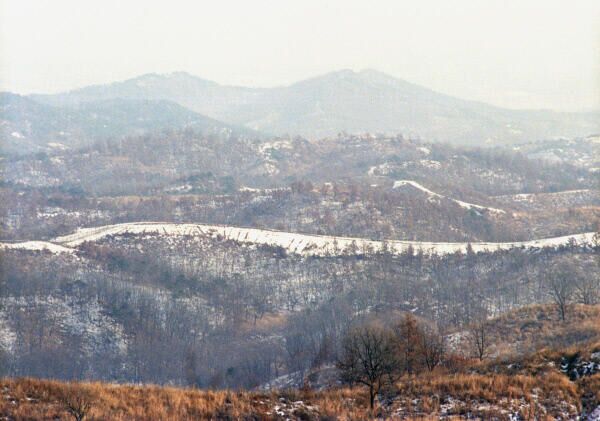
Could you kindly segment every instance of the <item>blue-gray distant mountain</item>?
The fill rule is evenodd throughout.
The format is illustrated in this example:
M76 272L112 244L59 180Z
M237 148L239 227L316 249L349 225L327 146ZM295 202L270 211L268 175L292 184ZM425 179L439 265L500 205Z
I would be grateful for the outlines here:
M118 98L172 101L192 110L219 120L272 134L300 135L311 138L335 135L341 131L397 133L425 138L429 140L468 144L506 144L560 137L582 136L600 131L600 113L565 113L542 110L510 110L482 103L454 98L373 70L360 71L342 70L306 80L288 86L272 88L250 88L221 85L181 72L164 75L150 74L121 82L88 87L60 94L34 96L37 100L56 105L65 105Z
M0 130L2 151L6 153L29 153L67 147L76 147L91 143L99 139L116 138L129 135L136 135L169 128L189 128L206 133L221 133L226 132L251 133L249 129L235 127L201 115L174 102L163 100L109 98L82 102L62 107L37 102L31 98L9 93L0 93Z

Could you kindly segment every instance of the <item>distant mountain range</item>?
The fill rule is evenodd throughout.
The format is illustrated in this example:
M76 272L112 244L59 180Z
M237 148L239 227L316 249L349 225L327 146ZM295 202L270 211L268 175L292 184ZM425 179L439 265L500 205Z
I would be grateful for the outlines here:
M240 126L270 135L299 135L309 138L333 136L341 132L399 133L428 140L475 145L488 143L493 145L510 144L561 137L585 136L600 131L600 112L578 113L565 113L542 110L510 110L478 102L462 100L424 88L373 70L360 71L342 70L306 80L287 86L271 88L252 88L221 85L183 72L160 75L150 74L111 84L91 86L63 93L48 95L32 95L20 100L23 105L26 100L32 101L30 110L22 113L43 113L41 121L59 128L63 125L58 115L67 116L68 121L79 120L72 113L83 113L82 118L93 134L128 131L195 124L225 127ZM117 120L112 124L95 120L95 115ZM3 116L3 126L8 117ZM59 108L46 108L42 105Z
M124 136L141 134L163 129L189 127L205 133L239 132L249 134L251 130L232 126L201 115L171 101L161 100L111 98L82 102L66 107L60 107L36 101L28 97L7 93L0 93L0 133L2 137L2 152L19 154L37 152L58 147L75 147L88 144L98 139L117 138Z

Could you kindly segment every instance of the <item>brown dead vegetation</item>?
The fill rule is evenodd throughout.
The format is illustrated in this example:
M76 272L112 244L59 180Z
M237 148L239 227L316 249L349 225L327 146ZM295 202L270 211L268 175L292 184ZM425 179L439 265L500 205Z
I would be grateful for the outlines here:
M76 388L86 393L93 399L87 420L152 420L245 419L282 419L288 417L295 419L364 419L369 417L367 406L367 397L362 389L342 389L323 392L305 391L253 392L213 391L153 386L136 386L95 383L64 383L55 381L26 378L22 379L4 379L0 381L0 387L3 397L0 403L0 419L19 420L66 420L73 419L63 403L63 394Z
M561 322L559 313L555 305L546 304L544 305L534 305L521 308L485 322L484 328L489 345L488 354L495 358L513 357L517 355L527 355L543 349L562 349L574 346L580 346L600 341L600 305L569 304L567 319ZM474 354L467 337L459 346L468 354Z
M402 378L392 389L383 393L383 399L372 413L368 408L368 392L363 388L344 388L321 391L303 390L256 392L212 391L169 387L117 385L97 383L64 383L48 380L26 379L5 379L0 381L2 396L0 403L0 419L19 420L65 420L74 419L65 408L61 396L75 388L91 398L91 406L86 420L190 420L195 419L266 420L287 419L310 420L360 420L375 417L386 419L435 419L442 415L449 417L476 416L486 418L508 419L509 414L519 414L526 419L552 419L576 416L583 409L589 409L600 402L600 375L591 376L574 383L563 375L555 371L535 376L527 375L485 374L451 374L433 373ZM583 397L587 408L582 408Z
M0 420L74 420L73 411L68 412L68 397L75 395L90 405L83 420L155 420L240 419L361 420L376 417L383 419L424 419L478 417L485 419L507 419L518 414L524 419L571 419L582 413L588 413L600 404L600 372L571 380L561 367L562 361L589 361L600 349L600 306L573 306L566 323L559 323L555 307L547 305L524 308L488 322L489 333L496 347L503 343L514 342L518 345L507 353L480 360L453 354L448 355L444 364L431 371L424 370L416 374L405 374L379 394L374 412L369 409L369 394L365 387L344 387L318 391L309 389L265 392L253 391L217 391L147 385L143 386L97 383L68 383L27 378L17 379L0 379ZM266 318L261 323L280 323L277 318Z

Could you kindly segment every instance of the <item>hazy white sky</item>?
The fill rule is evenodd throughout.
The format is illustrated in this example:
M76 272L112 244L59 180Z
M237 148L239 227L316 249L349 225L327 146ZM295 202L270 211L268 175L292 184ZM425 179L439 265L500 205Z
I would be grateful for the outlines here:
M434 1L272 0L212 1L84 0L0 0L0 89L21 93L58 91L133 77L143 73L183 70L220 83L253 86L281 85L342 68L373 68L445 93L514 108L549 108L565 110L578 110L600 107L600 0L476 0Z

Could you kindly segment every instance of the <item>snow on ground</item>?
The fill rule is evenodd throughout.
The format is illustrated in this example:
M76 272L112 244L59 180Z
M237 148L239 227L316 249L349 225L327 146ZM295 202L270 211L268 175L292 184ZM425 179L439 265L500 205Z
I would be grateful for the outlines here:
M16 343L17 337L16 333L12 330L8 324L6 312L0 310L0 349L8 352L12 352Z
M73 249L69 248L49 242L43 241L24 241L26 242L6 243L0 243L0 249L16 249L38 251L42 251L46 250L54 254L63 253L72 253L75 251Z
M413 187L426 193L431 198L446 198L456 203L460 206L466 209L472 209L483 210L498 214L503 214L506 212L504 210L495 208L478 205L447 197L438 193L434 192L430 190L418 183L414 181L410 180L399 180L394 182L393 189L398 188L409 185Z
M419 163L420 165L426 168L433 169L437 170L441 168L441 163L438 161L433 160L429 160L423 159L424 160L420 160Z
M332 387L339 384L339 372L334 364L324 364L324 365L305 371L297 371L279 376L259 386L258 390L284 390L294 388L300 388L304 385L309 385L314 390L321 390Z
M243 186L239 188L238 191L243 192L260 192L261 190L261 189L244 186Z
M587 419L590 421L600 421L600 405L598 405L595 409L595 410L590 413Z
M37 296L33 297L3 297L0 304L9 310L15 312L23 309L44 308L48 322L57 327L63 332L73 335L81 336L83 340L82 344L84 351L90 353L94 350L107 346L112 347L122 353L127 351L127 343L123 327L112 318L104 314L102 306L97 300L83 303L79 303L75 297ZM7 338L0 329L0 347L4 341L4 346L12 346L10 332ZM3 326L0 317L0 328Z
M245 186L243 186L238 189L239 192L264 193L270 193L286 191L290 191L292 190L288 187L274 188L265 188L267 189L260 188L256 188Z
M495 196L495 198L504 199L504 198L511 199L515 201L530 201L536 198L547 198L565 196L573 195L590 194L594 194L598 191L587 189L579 189L577 190L568 190L556 192L529 193L522 193L510 195L505 195Z
M386 163L388 162L375 166L370 167L367 173L370 176L383 176L387 175L391 173L393 169L393 166L389 163Z
M264 390L283 390L301 386L301 383L304 377L304 373L300 371L296 371L296 372L285 374L275 378L266 383L259 386L259 389Z
M411 180L397 180L399 181L395 181L393 187L394 189L409 185L426 193L430 196L433 197L438 197L440 198L445 197L428 189L416 182Z
M70 149L67 146L61 143L55 142L48 142L47 145L52 148L62 150ZM60 133L64 134L64 132L62 132Z
M521 242L492 243L488 242L474 243L458 243L403 241L396 240L380 241L358 238L295 233L262 229L236 227L219 225L162 223L154 222L138 222L111 225L91 228L83 228L72 234L56 238L52 241L64 247L76 247L87 241L98 241L108 236L114 235L135 234L140 235L149 234L171 236L197 236L230 240L243 244L265 245L282 247L291 253L316 256L354 254L366 254L379 251L386 247L391 253L400 254L408 251L411 246L415 252L421 251L425 254L434 254L442 255L456 253L466 253L469 244L475 252L490 252L515 248L537 249L545 247L558 247L572 243L579 246L591 246L594 232Z
M464 342L468 340L470 336L470 332L466 330L462 330L464 331L460 331L447 335L446 336L446 344L451 351L456 352L461 349Z

